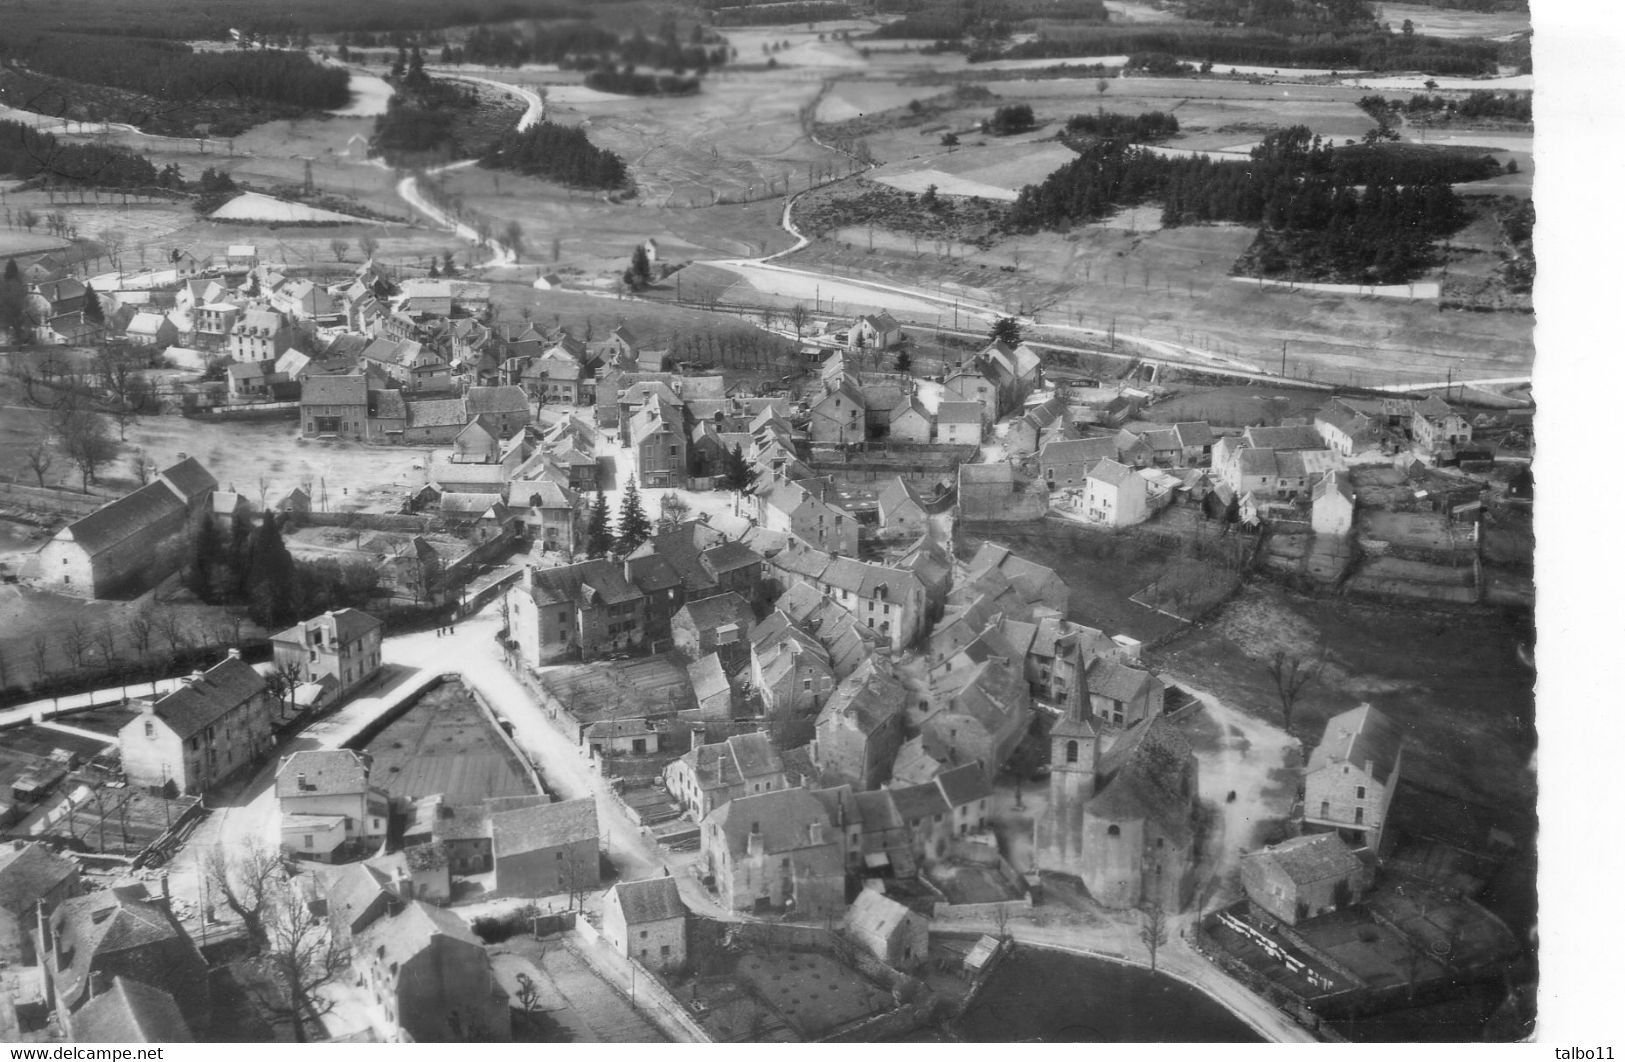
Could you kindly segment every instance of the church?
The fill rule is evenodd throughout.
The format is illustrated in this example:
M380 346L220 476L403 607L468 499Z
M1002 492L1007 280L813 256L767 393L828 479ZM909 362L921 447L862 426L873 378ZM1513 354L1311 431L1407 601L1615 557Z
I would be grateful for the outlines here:
M1156 903L1168 911L1179 911L1191 901L1198 854L1198 765L1187 738L1160 713L1120 731L1094 718L1083 683L1075 683L1067 698L1066 711L1050 733L1050 787L1048 807L1035 823L1034 868L1079 876L1093 898L1108 908L1131 908Z

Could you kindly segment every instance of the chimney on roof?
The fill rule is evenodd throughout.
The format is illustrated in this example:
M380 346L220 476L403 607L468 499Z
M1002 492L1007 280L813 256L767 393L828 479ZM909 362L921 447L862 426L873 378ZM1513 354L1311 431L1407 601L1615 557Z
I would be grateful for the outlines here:
M229 649L228 650L228 659L237 660L241 660L241 652L239 648L234 647Z
M164 906L168 908L170 904L171 898L169 882L169 874L166 872L159 877L161 895Z
M204 678L204 673L198 669L194 669L183 681L185 685L190 686L202 682Z

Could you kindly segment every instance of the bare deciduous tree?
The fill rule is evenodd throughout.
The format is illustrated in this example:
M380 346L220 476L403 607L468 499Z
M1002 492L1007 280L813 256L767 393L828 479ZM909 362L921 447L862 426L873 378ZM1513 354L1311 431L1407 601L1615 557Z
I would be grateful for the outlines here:
M335 238L331 240L329 246L334 255L335 259L340 262L344 261L349 248L349 244L347 240Z
M268 946L270 909L276 901L276 892L286 877L280 856L261 841L250 841L240 853L230 856L222 845L210 849L204 858L203 868L209 887L242 922L252 948L257 952Z
M370 234L360 237L359 246L362 252L369 261L373 259L378 249L379 243L377 239Z
M55 460L55 455L43 440L29 446L24 452L24 459L30 469L36 475L37 485L43 488L45 474L53 467Z
M165 641L171 655L176 654L184 638L184 624L180 613L173 606L163 606L153 612L153 622L158 633Z
M1327 659L1324 652L1312 660L1307 660L1284 650L1279 650L1265 667L1275 683L1283 714L1283 727L1289 734L1293 734L1294 712L1297 700L1303 689L1318 677Z
M126 620L126 625L139 658L144 659L150 650L154 627L154 622L150 613L145 609L140 609L129 616Z
M84 670L85 660L92 643L91 632L86 622L75 616L62 630L61 635L63 644L76 670Z
M263 1000L272 1011L291 1019L295 1042L308 1042L307 1021L314 1021L329 1011L334 1004L319 990L340 979L351 963L348 949L331 933L327 925L313 915L296 890L284 884L275 890L265 920L267 939L262 961L280 991L280 999Z

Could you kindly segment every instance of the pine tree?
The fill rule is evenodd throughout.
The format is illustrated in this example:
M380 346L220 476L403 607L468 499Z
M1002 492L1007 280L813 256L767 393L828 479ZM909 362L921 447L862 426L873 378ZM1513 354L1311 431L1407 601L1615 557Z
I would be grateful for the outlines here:
M4 272L4 280L7 282L12 282L20 279L20 271L14 258L8 260Z
M103 323L105 318L104 312L98 296L92 286L86 285L85 298L83 309L85 320L95 323Z
M616 542L617 552L626 555L649 538L651 531L650 521L643 508L637 488L635 476L629 476L621 507L619 532Z
M586 551L588 556L595 559L606 556L614 546L614 536L609 527L610 516L607 498L600 489L590 513L587 530Z
M282 538L273 513L266 512L251 547L245 580L250 596L250 615L262 626L292 622L295 610L295 594L298 577L297 567Z
M752 476L750 468L739 444L735 444L731 452L727 453L725 457L723 481L726 489L739 493L746 493L750 489Z

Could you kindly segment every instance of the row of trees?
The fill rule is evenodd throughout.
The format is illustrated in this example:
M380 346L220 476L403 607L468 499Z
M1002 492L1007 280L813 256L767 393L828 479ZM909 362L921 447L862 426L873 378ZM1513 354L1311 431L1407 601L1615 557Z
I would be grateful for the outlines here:
M695 26L686 41L680 39L674 24L666 24L652 37L639 30L625 37L592 22L552 24L543 32L526 33L517 27L481 26L470 32L460 48L448 48L443 60L512 66L530 63L554 63L565 69L592 70L626 64L683 73L694 71L701 75L728 62L731 53L727 43Z
M507 133L479 160L482 167L497 169L507 169L577 187L601 189L616 189L625 185L628 175L625 163L616 153L594 146L581 128L541 121L522 131L515 130Z
M1178 119L1169 112L1153 111L1132 115L1106 112L1101 108L1096 114L1080 114L1068 119L1065 129L1068 135L1124 140L1136 143L1154 143L1171 138L1179 132Z
M0 690L28 687L24 668L32 668L35 688L46 685L59 673L70 677L80 690L91 673L98 668L110 679L134 682L153 680L172 673L189 652L219 645L240 645L249 619L239 610L217 614L212 624L201 618L191 621L185 612L169 604L133 610L120 624L110 621L98 625L76 614L48 631L40 631L11 654L0 653Z
M584 86L602 92L635 96L661 95L668 96L691 95L700 92L700 78L693 76L681 76L674 74L650 74L638 73L630 63L619 70L611 64L588 73L584 79Z
M1219 220L1262 226L1254 264L1265 276L1289 271L1312 278L1389 284L1410 279L1430 262L1432 241L1458 228L1466 218L1449 183L1456 171L1449 155L1430 166L1423 155L1385 156L1379 149L1348 155L1300 127L1272 133L1254 150L1251 162L1219 162L1198 158L1171 159L1116 141L1100 141L1037 185L1025 187L1009 213L1014 229L1064 228L1074 222L1098 218L1119 207L1161 199L1165 226Z
M1263 66L1275 68L1314 67L1348 70L1421 70L1436 74L1469 76L1495 73L1503 59L1511 59L1502 43L1472 38L1448 39L1417 35L1395 35L1376 28L1350 32L1320 26L1289 32L1260 28L1221 28L1194 24L1175 26L1102 26L1005 45L991 42L966 53L971 63L999 59L1042 59L1111 54L1177 56L1197 63Z
M13 37L1 53L35 72L135 92L164 101L187 102L204 99L237 100L247 98L311 109L337 109L349 103L349 74L343 68L319 64L302 52L268 50L195 52L180 43L137 38L47 33Z
M60 141L53 135L15 121L0 121L0 174L24 180L44 180L52 183L117 188L141 188L157 186L159 172L146 158L126 148Z
M1486 90L1474 90L1461 99L1416 93L1408 99L1388 98L1373 94L1362 97L1357 105L1376 120L1385 123L1400 114L1413 118L1482 120L1495 119L1527 123L1532 121L1532 93L1524 92L1499 93Z

